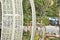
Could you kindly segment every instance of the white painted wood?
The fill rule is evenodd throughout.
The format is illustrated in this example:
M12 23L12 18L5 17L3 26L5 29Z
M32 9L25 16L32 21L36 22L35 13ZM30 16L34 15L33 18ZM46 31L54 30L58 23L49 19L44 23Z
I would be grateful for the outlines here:
M12 32L13 36L12 34L12 40L22 40L23 30L23 11L22 4L22 0L12 0L13 2L12 1L13 5L13 10L14 8L13 12L14 11L13 15L14 15L13 21L14 21L13 25L13 34ZM16 29L16 25L18 25L18 24L14 24L18 21L15 21L15 20L19 20L19 24L20 23L19 25ZM17 18L18 19L16 19L16 18ZM17 33L16 34L16 32L17 32Z
M14 14L11 12L10 11L14 11L10 9L13 8L12 7L12 3L11 5L12 0L1 0L2 5L1 3L2 7L2 27L1 36L1 40L11 40L12 28L13 27L12 24L13 20L12 22L13 18L14 17L9 15L10 14L12 13L12 15ZM8 14L8 15L4 15L7 14ZM8 1L8 3L6 2ZM9 8L8 9L8 7L9 7ZM9 12L8 11L9 9ZM5 12L6 12L6 13L5 14ZM10 2L10 1L11 1L11 2ZM11 8L10 8L10 7L11 7Z
M20 31L21 35L20 33L21 37L20 40L22 40L23 32L23 10L23 5L22 4L23 0L21 0L21 4L20 2L21 6L21 10L20 8L21 12L20 14L21 14L22 14L22 15L19 15L22 17L20 17L21 19L20 23L21 21L22 23L21 22L22 25L20 27Z
M7 32L8 31L12 30L12 35L10 39L7 39L9 36L8 37L1 36L1 40L10 40L11 39L11 40L22 40L22 35L23 35L23 8L22 8L22 0L11 0L12 1L12 6L13 8L12 9L13 9L12 11L14 12L12 14L8 14L8 11L11 11L10 9L7 7L7 5L10 5L7 3L7 1L10 1L10 0L1 0L1 3L2 3L2 32L1 33L3 35L4 32L3 31L4 31L4 29L6 29L5 31ZM9 26L8 27L3 26L4 22L3 20L8 20L8 22L10 21L7 19L5 17L9 17L9 16L12 16L13 19L13 26L11 26L12 27L12 29L9 28ZM17 22L15 21L16 19L15 17L19 17L19 20L21 20L19 21L21 23L19 24L20 26L18 27L18 29L17 28L15 28L15 23ZM16 37L19 36L18 38L15 38L15 35L16 35L15 32L17 30L19 34L18 33ZM15 6L15 1L19 1L17 3L18 6ZM17 8L19 10L17 11L18 14L16 14L16 10L15 9ZM5 10L4 7L6 8L7 7L7 9ZM7 3L6 5L5 3ZM5 6L3 6L4 4ZM5 12L3 12L4 10ZM9 30L6 30L9 29ZM4 35L7 36L7 35ZM4 2L6 2L4 3ZM15 7L17 7L15 8ZM6 12L6 14L5 13ZM4 17L4 16L6 16ZM18 4L19 3L19 4ZM5 6L6 6L6 7ZM10 6L9 6L10 7ZM18 30L19 30L19 31ZM11 33L11 32L10 32ZM9 34L10 35L10 34ZM2 37L3 37L3 38ZM4 38L4 39L3 39Z
M22 4L22 0L14 0L15 8L15 31L14 36L14 40L22 40L23 30L23 9ZM17 21L16 22L16 20L17 20ZM16 23L17 23L17 24L16 25ZM18 25L20 26L17 26ZM17 27L17 28L16 29L16 27Z
M31 40L34 40L35 31L36 27L36 14L35 9L34 0L29 0L31 5L32 13L32 31L31 36Z
M15 30L15 5L14 0L12 0L13 12L13 26L12 35L11 40L14 40L14 36Z
M6 15L5 13L3 14L3 11L4 9L3 8L4 7L2 2L2 0L1 0L1 3L2 3L2 20L3 20L3 16L5 14L5 16L13 16L13 29L12 29L12 37L11 37L11 40L14 40L15 38L14 37L15 37L15 31L16 31L15 24L16 21L15 21L15 18L16 16L15 15L17 14L15 12L16 10L15 10L15 7L17 7L19 9L18 6L15 6L15 4L14 1L17 1L17 0L12 0L12 6L13 6L13 14L12 15L11 14L8 14ZM33 0L30 0L31 8L32 8L32 33L31 33L31 40L34 40L34 32L35 32L35 27L36 27L36 13L35 13L35 5L34 5L34 1ZM22 40L22 35L23 35L23 8L22 8L22 0L19 0L20 5L19 6L21 11L20 11L20 14L22 14L22 15L20 15L20 18L21 20L20 20L20 23L21 23L20 27L19 27L20 28L20 36L19 37L20 39L17 39L17 40ZM3 21L2 21L2 30L3 30ZM7 13L8 9L6 10ZM1 40L3 39L1 38ZM17 4L18 5L18 4ZM5 5L6 6L6 5ZM19 10L18 10L19 11ZM7 28L8 29L8 28ZM19 30L19 29L18 29ZM17 34L18 35L18 34ZM2 36L1 37L2 37Z

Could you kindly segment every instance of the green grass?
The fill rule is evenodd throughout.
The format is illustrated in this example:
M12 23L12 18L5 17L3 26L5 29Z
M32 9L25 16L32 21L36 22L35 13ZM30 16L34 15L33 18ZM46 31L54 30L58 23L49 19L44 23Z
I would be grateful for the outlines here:
M54 39L49 39L52 40L59 40L60 38L52 38Z

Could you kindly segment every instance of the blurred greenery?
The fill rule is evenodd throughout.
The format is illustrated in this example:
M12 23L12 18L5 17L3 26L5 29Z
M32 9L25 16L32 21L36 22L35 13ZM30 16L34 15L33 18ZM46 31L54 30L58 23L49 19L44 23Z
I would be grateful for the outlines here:
M34 0L36 11L37 22L40 23L41 17L43 17L43 19L41 20L43 20L45 25L48 25L49 23L49 19L48 21L47 17L58 17L59 13L58 15L59 5L59 1L58 3L59 0ZM29 0L23 0L23 6L24 18L24 25L28 25L30 22L31 20L32 22L32 15L31 8ZM51 2L53 1L53 3Z
M60 38L51 38L53 39L49 39L52 40L59 40Z
M49 25L49 21L50 22L47 17L54 17L52 18L60 16L59 15L59 10L58 12L59 8L59 1L58 3L59 0L38 0L34 0L36 11L36 18L38 19L36 19L39 24L41 21L41 16L43 21L43 22L45 25ZM28 26L30 22L31 20L32 22L32 17L31 6L29 0L23 0L23 7L24 19L24 25L26 26L27 25ZM30 40L30 34L28 32L24 32L23 36L24 38L22 39L26 40ZM36 36L35 34L35 40L38 40L40 36L39 35L38 33ZM49 39L52 40L59 40L57 39ZM52 2L52 1L53 1L53 5Z
M29 22L32 21L31 17L32 19L31 8L29 0L23 0L23 7L24 19L24 25L28 25Z
M31 36L30 37L30 32L29 31L25 32L24 30L23 35L23 40L30 40Z
M34 40L39 40L40 38L40 37L39 33L35 33Z

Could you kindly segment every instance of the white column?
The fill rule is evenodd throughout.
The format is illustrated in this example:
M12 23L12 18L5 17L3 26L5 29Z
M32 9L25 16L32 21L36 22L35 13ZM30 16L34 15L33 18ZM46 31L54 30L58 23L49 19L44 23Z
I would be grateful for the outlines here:
M23 8L22 4L23 0L21 0L21 4L20 2L21 6L21 10L20 8L21 12L22 15L20 15L21 17L20 16L21 20L21 25L20 27L21 31L20 29L21 35L20 33L21 37L20 40L22 40L23 32Z
M30 0L31 7L32 11L32 31L31 36L31 40L34 40L35 31L36 27L36 14L35 9L34 0Z
M15 7L14 0L12 0L13 12L13 26L12 35L11 40L14 40L14 36L15 30Z

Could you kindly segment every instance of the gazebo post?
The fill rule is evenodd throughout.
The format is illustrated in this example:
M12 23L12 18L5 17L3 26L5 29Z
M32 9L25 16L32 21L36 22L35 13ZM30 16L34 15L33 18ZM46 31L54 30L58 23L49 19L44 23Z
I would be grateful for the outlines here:
M34 40L35 31L36 27L36 14L35 9L34 0L29 0L31 5L32 13L32 31L31 36L31 40Z

